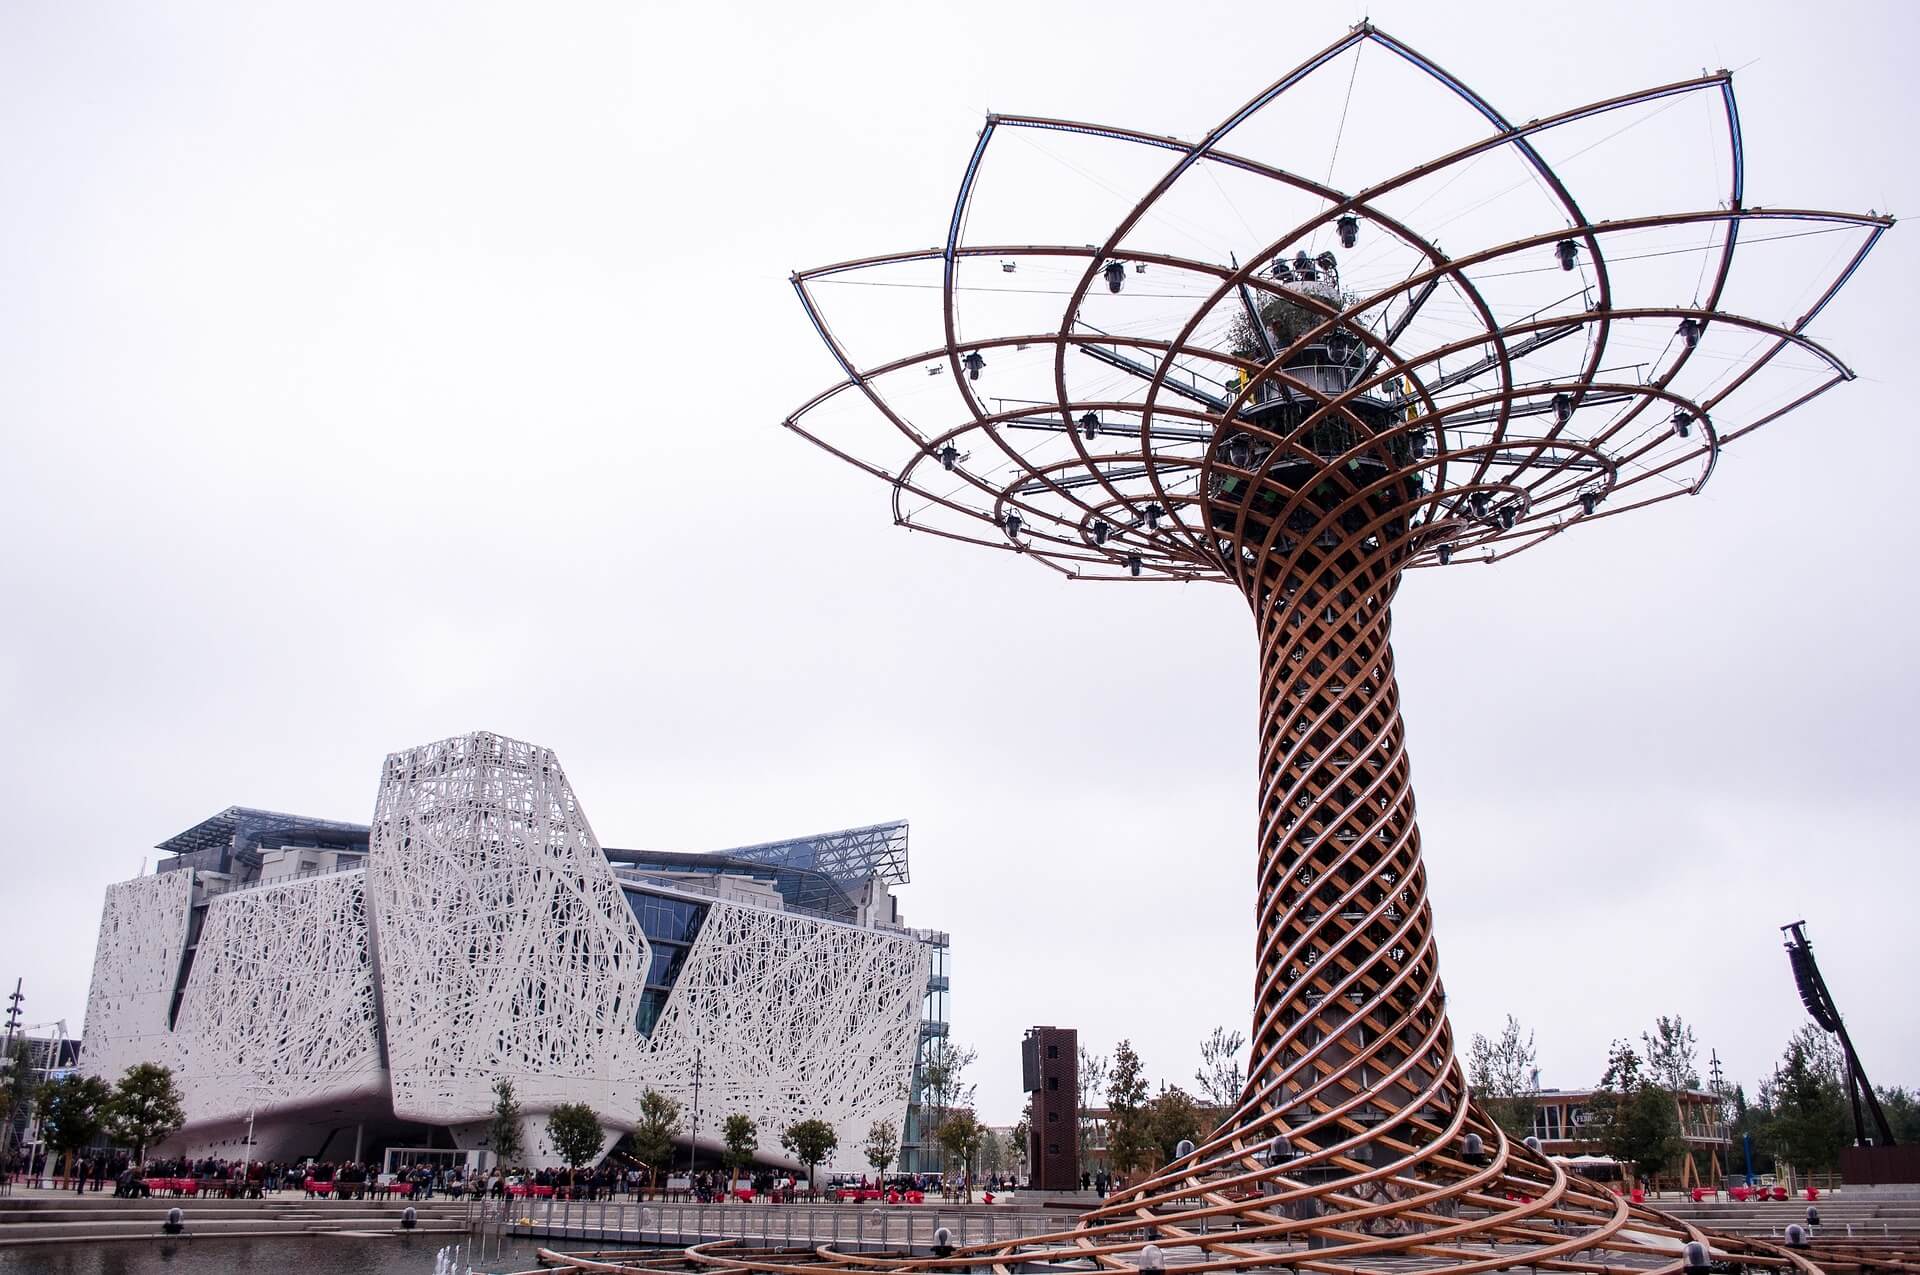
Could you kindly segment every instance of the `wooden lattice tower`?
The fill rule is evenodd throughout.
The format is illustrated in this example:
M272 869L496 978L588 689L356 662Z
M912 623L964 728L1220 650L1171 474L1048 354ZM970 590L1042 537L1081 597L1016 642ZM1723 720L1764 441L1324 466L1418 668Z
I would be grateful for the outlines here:
M1853 375L1806 332L1891 223L1885 216L1747 207L1730 75L1717 72L1514 124L1440 67L1364 23L1277 81L1196 142L1074 121L991 115L967 168L944 246L804 271L793 283L846 377L793 414L787 426L891 486L896 524L1022 555L1078 580L1225 581L1246 595L1259 633L1257 948L1250 1076L1240 1104L1203 1144L1052 1237L899 1264L932 1268L1082 1259L1113 1267L1173 1258L1206 1270L1278 1265L1358 1275L1405 1263L1445 1271L1683 1269L1685 1241L1710 1242L1714 1261L1807 1267L1806 1258L1761 1241L1710 1237L1582 1179L1506 1135L1470 1098L1445 1011L1390 641L1390 608L1406 570L1499 560L1582 525L1701 490L1725 446ZM1227 145L1231 135L1337 59L1371 49L1471 115L1480 133L1350 193ZM1005 134L1080 139L1166 158L1165 172L1096 244L968 241L990 142ZM1636 127L1680 100L1705 103L1726 140L1730 184L1701 205L1597 219L1549 159L1557 135L1621 117ZM1297 214L1223 259L1168 250L1147 230L1187 215L1181 200L1200 179L1269 184ZM844 282L939 289L939 339L871 362L857 358L822 298ZM1450 257L1414 214L1489 156L1514 166L1532 206ZM1774 323L1735 310L1735 247L1815 236L1833 253L1826 271L1800 284L1798 319ZM1006 293L1035 272L1062 280L1060 316L1044 327L1009 309L997 328L960 308L969 291ZM1363 231L1388 246L1379 287L1358 287L1322 239L1352 248ZM1123 325L1091 313L1145 275L1171 303ZM692 1250L696 1262L800 1270L790 1258L749 1258L720 1248ZM1027 377L988 400L984 383L1010 369ZM825 1247L821 1263L874 1265ZM963 271L983 272L999 289L962 283ZM1624 369L1621 350L1660 352Z

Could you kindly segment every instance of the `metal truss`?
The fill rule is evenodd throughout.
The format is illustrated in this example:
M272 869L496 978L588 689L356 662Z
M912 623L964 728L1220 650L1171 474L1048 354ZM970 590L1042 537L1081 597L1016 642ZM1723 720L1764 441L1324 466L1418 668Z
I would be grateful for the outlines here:
M889 1265L933 1269L1071 1262L1121 1269L1165 1256L1193 1271L1283 1266L1320 1272L1689 1269L1714 1261L1808 1270L1807 1260L1763 1240L1720 1237L1621 1198L1505 1135L1469 1095L1445 1011L1389 637L1390 607L1406 569L1499 560L1600 519L1702 490L1724 448L1853 375L1807 331L1891 223L1883 216L1749 207L1730 75L1719 71L1515 124L1430 60L1365 22L1269 86L1196 142L1056 118L990 115L968 164L943 246L803 271L793 279L803 305L846 376L789 417L787 427L890 486L896 524L1025 556L1077 580L1222 581L1246 595L1260 640L1256 970L1250 1075L1242 1100L1212 1136L1055 1235L900 1263L822 1250L812 1260L690 1249L695 1264L766 1270ZM1226 146L1323 67L1378 50L1432 94L1395 103L1406 120L1470 111L1476 135L1348 191ZM1152 176L1110 230L1088 224L1080 242L968 241L965 228L1039 212L1035 187L1016 183L1012 211L981 207L981 172L1008 135L1082 140ZM1730 181L1717 202L1594 218L1558 166L1692 98L1713 107ZM1186 221L1198 184L1231 182L1261 208L1294 210L1215 259L1167 250L1160 230ZM1735 273L1735 248L1821 234L1834 251L1784 323L1740 313L1735 298L1764 295L1780 272ZM1417 214L1481 163L1506 163L1520 197L1447 233L1468 249L1449 256ZM842 325L884 343L900 326L866 320L886 287L938 292L940 343L863 362ZM1006 299L1031 275L1063 279L1056 320L1034 322L1036 301ZM1373 281L1361 286L1325 243L1352 249L1363 232L1377 245ZM1698 168L1692 132L1673 141L1678 168ZM1629 143L1650 168L1662 147L1646 130ZM1131 286L1140 308L1116 309Z
M718 851L723 857L821 872L843 886L857 886L876 876L889 885L909 882L908 823L904 819L880 824Z

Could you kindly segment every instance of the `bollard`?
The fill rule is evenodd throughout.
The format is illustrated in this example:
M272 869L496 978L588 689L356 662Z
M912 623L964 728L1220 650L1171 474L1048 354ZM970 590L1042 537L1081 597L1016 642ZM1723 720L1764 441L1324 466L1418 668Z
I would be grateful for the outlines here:
M417 1213L415 1208L410 1205L403 1209L401 1216L401 1228L408 1230L416 1229L417 1221Z
M182 1234L184 1230L184 1211L178 1207L173 1207L168 1210L162 1229L165 1234L172 1235Z
M1808 1244L1808 1234L1805 1227L1796 1223L1787 1226L1785 1236L1785 1243L1787 1247L1795 1249L1805 1248Z
M943 1225L935 1230L933 1238L933 1251L936 1256L943 1258L950 1257L954 1250L951 1231Z
M1684 1269L1688 1275L1707 1275L1711 1270L1711 1262L1708 1247L1700 1241L1690 1241L1683 1248Z

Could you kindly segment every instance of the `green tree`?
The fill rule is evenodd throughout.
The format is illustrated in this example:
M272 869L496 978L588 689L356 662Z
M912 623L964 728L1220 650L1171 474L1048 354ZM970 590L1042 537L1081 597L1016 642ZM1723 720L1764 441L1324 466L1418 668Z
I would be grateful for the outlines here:
M1765 1143L1775 1158L1802 1173L1829 1171L1837 1165L1840 1151L1850 1140L1850 1115L1840 1075L1840 1061L1829 1037L1807 1024L1791 1038L1773 1077L1762 1087L1762 1098L1771 1113L1765 1127Z
M1163 1165L1172 1161L1179 1143L1184 1140L1199 1141L1204 1131L1204 1110L1196 1099L1177 1086L1163 1091L1148 1102L1145 1121L1158 1162Z
M1001 1173L1007 1166L1007 1142L1002 1136L989 1129L984 1132L981 1142L979 1153L979 1169L983 1177Z
M53 1151L71 1156L87 1146L102 1130L112 1093L110 1087L97 1077L72 1073L38 1087L38 1105L42 1138Z
M140 1063L129 1067L117 1084L104 1112L108 1132L116 1141L132 1148L135 1166L144 1165L146 1150L179 1130L186 1123L180 1096L169 1068L154 1063Z
M655 1173L669 1168L674 1149L674 1138L679 1129L680 1105L676 1100L649 1088L642 1094L638 1119L629 1136L629 1144L635 1158L649 1169L649 1186L653 1186Z
M1677 1015L1670 1018L1663 1016L1657 1018L1654 1032L1642 1034L1645 1068L1648 1078L1676 1096L1699 1087L1701 1083L1697 1068L1697 1047L1693 1030Z
M1920 1142L1920 1096L1903 1087L1876 1087L1896 1145Z
M1475 1098L1509 1136L1519 1141L1532 1133L1537 1104L1536 1055L1533 1033L1524 1030L1511 1014L1497 1039L1475 1033L1469 1049L1469 1083Z
M519 1160L522 1152L520 1126L521 1110L516 1099L512 1082L504 1077L496 1080L493 1087L495 1098L487 1133L487 1145L492 1149L499 1167L504 1171Z
M815 1181L817 1166L828 1158L838 1147L838 1136L832 1125L820 1118L809 1118L789 1125L781 1134L781 1143L784 1149L807 1168L808 1192L818 1189Z
M971 1047L952 1044L944 1037L934 1041L922 1070L925 1088L921 1124L922 1145L929 1142L939 1145L939 1132L950 1111L971 1105L976 1087L965 1079L966 1070L976 1061L977 1051Z
M549 1137L556 1151L569 1168L569 1187L579 1166L598 1157L604 1141L604 1129L596 1112L586 1103L566 1103L555 1106L549 1116Z
M4 1160L12 1145L16 1113L32 1111L37 1082L27 1041L22 1037L14 1040L10 1056L0 1062L5 1068L4 1095L5 1121L0 1126L0 1162Z
M1153 1137L1146 1118L1148 1087L1141 1061L1128 1040L1122 1040L1116 1047L1107 1092L1110 1121L1108 1144L1109 1160L1114 1170L1122 1174L1128 1174L1147 1165L1153 1153Z
M871 1123L864 1150L867 1163L874 1168L879 1177L884 1178L887 1168L897 1156L899 1145L898 1129L891 1121L880 1120Z
M1657 1179L1685 1150L1671 1093L1644 1074L1639 1056L1626 1041L1616 1041L1610 1051L1608 1066L1589 1103L1589 1130L1612 1158L1633 1164L1639 1174Z
M976 1156L989 1132L970 1108L962 1108L950 1112L939 1133L939 1141L950 1162L957 1161L966 1177L967 1202L971 1203L971 1192Z
M1110 1066L1106 1056L1093 1054L1087 1046L1081 1045L1078 1051L1078 1086L1077 1099L1079 1106L1077 1123L1078 1163L1083 1166L1090 1163L1093 1146L1099 1139L1102 1122L1090 1113L1103 1099L1109 1082ZM1030 1110L1027 1123L1031 1129Z
M1220 1120L1238 1104L1245 1086L1245 1075L1238 1056L1245 1043L1245 1036L1237 1031L1230 1032L1222 1026L1217 1026L1201 1046L1202 1064L1195 1074L1199 1099L1214 1111Z
M727 1116L722 1123L722 1135L724 1146L723 1161L730 1171L733 1185L737 1185L740 1170L753 1164L758 1150L758 1131L756 1123L745 1114L735 1113Z
M1017 1177L1023 1176L1027 1165L1031 1128L1030 1116L1024 1109L1021 1118L1007 1133L1008 1151L1008 1169Z

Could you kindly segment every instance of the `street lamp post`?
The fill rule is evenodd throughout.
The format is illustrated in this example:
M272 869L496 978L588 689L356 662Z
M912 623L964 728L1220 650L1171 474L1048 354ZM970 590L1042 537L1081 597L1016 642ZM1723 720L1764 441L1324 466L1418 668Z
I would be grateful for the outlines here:
M696 1142L699 1117L699 1099L702 1070L702 1056L700 1047L696 1044L693 1074L693 1107L689 1135L689 1187L690 1187L697 1155L697 1147Z

